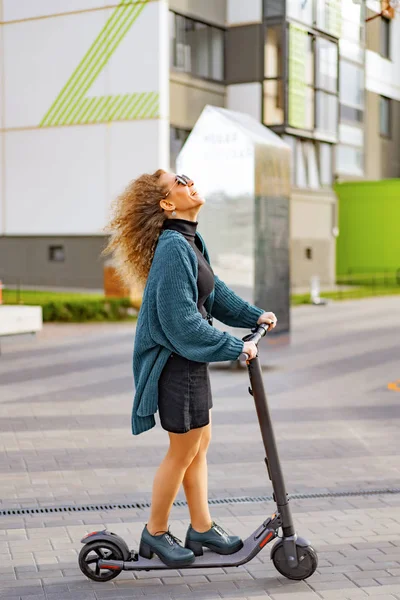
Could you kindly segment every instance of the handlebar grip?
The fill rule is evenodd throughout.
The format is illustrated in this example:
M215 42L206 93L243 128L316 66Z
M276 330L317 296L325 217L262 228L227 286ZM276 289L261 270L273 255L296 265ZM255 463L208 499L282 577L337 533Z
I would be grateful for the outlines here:
M263 323L258 325L251 335L245 337L243 341L253 341L257 346L262 337L264 337L269 330L269 325ZM242 352L239 356L239 360L243 361L247 361L251 358L246 352Z

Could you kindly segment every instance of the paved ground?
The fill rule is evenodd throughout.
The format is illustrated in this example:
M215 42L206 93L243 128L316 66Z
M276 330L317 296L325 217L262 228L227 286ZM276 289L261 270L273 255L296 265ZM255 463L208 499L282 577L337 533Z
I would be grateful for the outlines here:
M0 361L0 509L143 500L149 500L153 475L167 447L167 436L159 427L136 438L129 433L132 396L131 358L134 327L125 325L47 326L39 338L6 341ZM226 569L126 573L106 585L86 581L76 565L82 534L104 526L124 536L132 548L137 546L148 509L50 514L0 516L0 600L80 600L136 598L247 598L253 600L400 599L400 494L389 494L292 500L296 525L302 536L309 537L320 554L318 572L306 582L295 583L281 577L270 564L268 547L245 567ZM388 383L400 379L399 297L332 304L326 307L301 307L294 309L291 347L268 346L262 350L268 392L288 487L293 492L306 493L400 488L400 393L387 390ZM217 368L211 373L214 393L213 439L209 454L210 498L270 494L254 407L247 391L247 372ZM274 509L273 502L213 505L212 516L229 531L245 536ZM189 520L186 507L172 509L171 530L182 540Z

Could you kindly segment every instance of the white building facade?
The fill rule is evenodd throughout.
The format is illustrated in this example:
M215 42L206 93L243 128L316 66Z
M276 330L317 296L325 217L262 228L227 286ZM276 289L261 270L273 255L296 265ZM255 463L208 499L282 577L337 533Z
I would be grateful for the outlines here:
M108 219L110 203L130 180L142 173L174 167L175 158L206 104L246 112L278 133L293 147L293 190L291 202L291 243L292 283L304 286L315 273L327 284L335 279L335 198L332 188L334 177L382 177L389 155L392 177L396 175L397 162L393 132L398 125L399 79L399 18L391 22L390 58L383 58L376 49L366 50L367 100L363 89L345 90L334 72L344 55L364 82L363 8L349 0L307 0L300 11L295 0L107 0L0 0L0 278L4 283L21 285L102 288L103 264L99 256L105 241L103 229ZM379 162L363 152L378 133L367 113L376 114L377 98L383 126L385 107L390 113L390 133L379 146ZM378 2L368 0L369 9L379 10ZM302 76L311 78L304 88ZM381 97L394 101L390 107ZM342 123L342 113L351 120ZM342 31L349 39L339 40ZM378 18L370 24L377 28Z

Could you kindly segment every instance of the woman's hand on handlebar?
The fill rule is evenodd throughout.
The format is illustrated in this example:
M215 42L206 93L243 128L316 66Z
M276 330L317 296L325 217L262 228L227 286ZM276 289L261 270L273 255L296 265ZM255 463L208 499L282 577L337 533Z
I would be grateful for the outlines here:
M277 322L277 318L276 315L272 312L264 312L259 318L257 322L258 325L263 324L263 323L268 325L270 330L276 327Z
M249 357L249 361L257 356L257 347L255 343L251 341L244 342L244 343L242 352L247 354Z

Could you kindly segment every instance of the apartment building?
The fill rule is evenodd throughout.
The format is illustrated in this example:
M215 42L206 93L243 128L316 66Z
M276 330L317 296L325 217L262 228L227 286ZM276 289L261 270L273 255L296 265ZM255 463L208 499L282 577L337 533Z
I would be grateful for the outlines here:
M371 0L291 0L58 0L57 4L50 0L0 0L0 99L0 278L31 284L102 288L102 262L99 258L111 199L132 179L142 172L174 167L176 157L206 104L248 113L283 137L293 150L290 237L291 275L294 286L306 285L312 275L319 275L325 284L335 280L336 199L332 187L336 179L396 177L399 173L399 17L389 19L379 16L365 24L367 17L380 14L381 3Z

